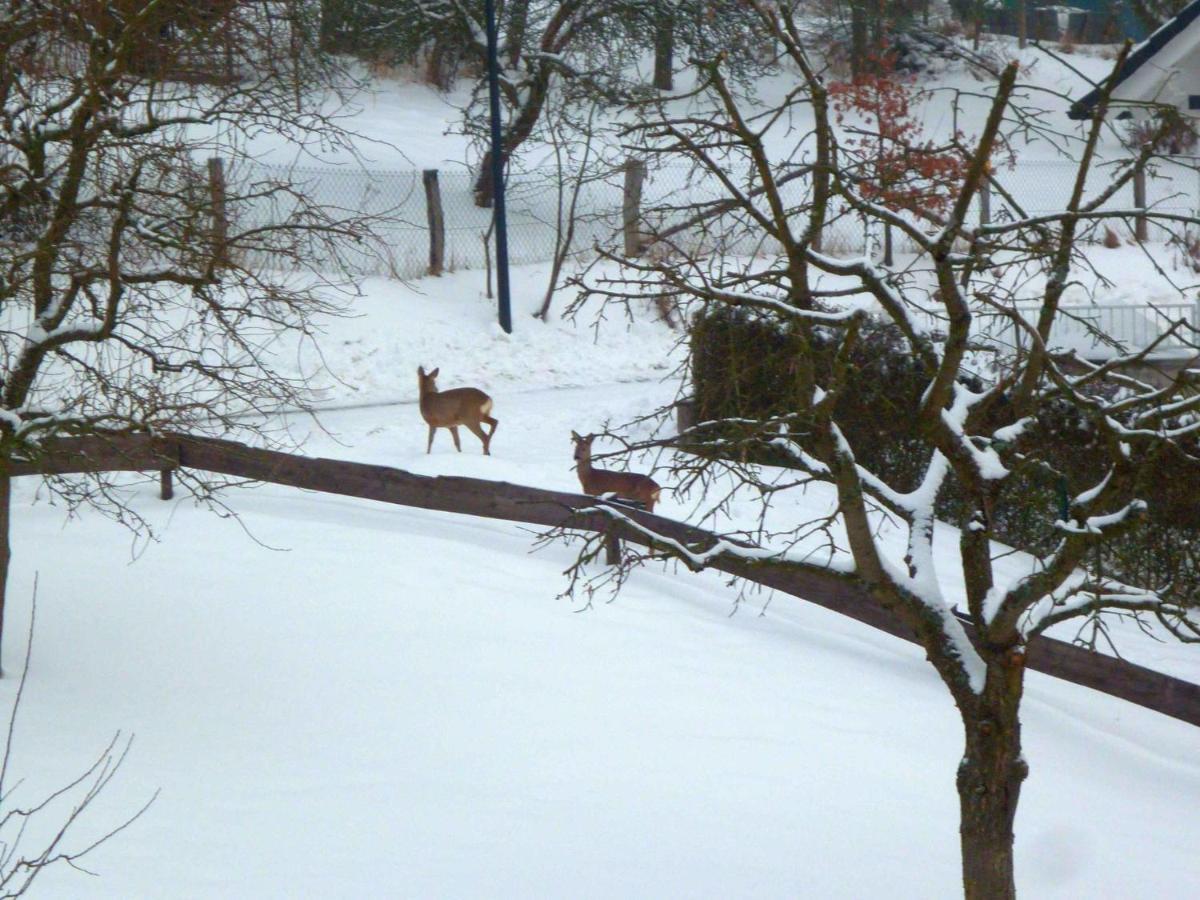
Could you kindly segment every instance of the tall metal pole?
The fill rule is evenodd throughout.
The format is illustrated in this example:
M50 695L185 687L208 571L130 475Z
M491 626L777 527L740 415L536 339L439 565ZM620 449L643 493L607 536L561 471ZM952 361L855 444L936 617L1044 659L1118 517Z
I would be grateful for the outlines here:
M496 240L497 274L497 284L499 304L499 324L506 333L512 333L507 244L507 228L505 206L505 191L501 150L501 134L498 59L498 42L495 15L495 0L485 0L485 10L487 41L487 56L491 135L491 169Z

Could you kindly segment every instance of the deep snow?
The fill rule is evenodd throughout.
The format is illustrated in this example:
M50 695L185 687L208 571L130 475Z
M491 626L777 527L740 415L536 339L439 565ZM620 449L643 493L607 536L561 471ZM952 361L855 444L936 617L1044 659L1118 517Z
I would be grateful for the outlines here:
M161 538L131 558L129 534L92 513L64 524L62 509L34 501L35 483L23 478L16 488L13 573L5 648L7 669L20 665L34 572L41 578L33 664L12 763L29 795L68 780L118 727L138 735L124 770L86 821L99 830L162 789L146 816L89 858L97 879L64 869L41 883L47 897L517 897L955 897L959 890L955 772L961 738L951 700L915 647L790 598L752 595L740 607L721 577L651 569L639 572L618 599L580 612L580 602L559 598L571 552L560 545L533 554L529 528L270 487L236 491L230 499L241 524L179 502L162 503L148 482L134 491L135 506L158 524ZM660 325L614 323L596 344L588 328L538 324L525 315L538 298L525 292L512 338L487 329L492 307L463 273L447 295L431 284L423 297L394 285L366 318L334 323L343 343L327 340L334 366L376 360L371 397L398 396L401 404L327 413L308 441L309 453L381 462L425 473L464 474L560 488L573 488L568 431L631 418L674 396L674 382L654 380L670 359L674 336ZM1200 776L1194 727L1031 673L1023 719L1031 770L1017 826L1019 883L1026 897L1193 896ZM418 363L442 366L444 385L478 382L493 391L500 425L490 459L468 435L460 455L443 432L430 456L413 398ZM521 362L547 352L541 332L553 328L558 371L551 377ZM642 379L604 383L605 369Z
M155 524L161 541L144 544L93 512L71 520L26 478L14 488L13 563L3 652L9 675L20 668L36 573L39 602L32 664L11 767L24 781L13 798L38 796L81 771L117 728L138 735L126 764L70 846L78 846L162 791L144 817L85 861L98 878L63 868L39 883L47 897L673 897L952 898L960 895L954 774L962 743L952 702L917 648L788 597L738 596L717 575L642 569L613 602L560 599L572 553L561 545L534 552L530 528L265 486L232 492L233 521L179 500L163 504L148 481L130 487L132 504ZM545 267L515 270L516 333L500 333L477 271L403 285L370 278L351 318L328 322L321 353L339 378L323 378L324 431L299 416L290 423L309 453L382 463L428 474L460 474L573 490L568 432L628 421L675 397L676 336L643 311L629 324L614 315L594 333L589 319L543 325L529 318L544 291ZM1030 774L1017 822L1018 885L1026 898L1192 898L1200 888L1194 849L1200 846L1198 732L1191 726L1031 672L1022 719ZM419 167L462 158L462 142L443 136L452 106L425 89L379 87L359 121ZM416 406L416 365L441 366L443 387L472 383L494 394L500 426L489 459L468 434L461 456L441 432L430 456ZM1100 261L1122 277L1113 294L1136 299L1173 295L1131 248ZM1132 658L1200 678L1194 649L1131 639ZM782 520L818 510L827 500L816 492L777 511ZM313 356L280 354L281 366L312 373ZM381 143L363 151L370 164L398 165ZM691 513L690 498L667 495L662 512ZM12 700L16 680L0 681L0 699ZM962 577L943 565L944 589Z

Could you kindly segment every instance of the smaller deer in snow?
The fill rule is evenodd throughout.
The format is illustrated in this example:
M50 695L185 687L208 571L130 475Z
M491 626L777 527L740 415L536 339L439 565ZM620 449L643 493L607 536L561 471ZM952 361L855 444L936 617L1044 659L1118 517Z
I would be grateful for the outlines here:
M576 471L585 494L596 496L612 493L619 498L637 501L643 504L647 512L652 512L661 492L660 486L648 476L635 473L613 471L594 468L591 463L591 447L596 435L592 434L584 437L572 431L571 435L575 448Z
M439 392L435 381L440 369L436 368L427 374L422 367L418 367L419 387L420 398L419 403L420 413L430 428L426 453L430 453L436 429L440 427L450 429L456 449L461 452L458 426L463 425L479 437L482 442L484 455L490 455L490 441L498 424L498 420L490 416L493 404L492 398L481 390L471 387L456 388ZM480 424L485 423L491 427L486 433Z

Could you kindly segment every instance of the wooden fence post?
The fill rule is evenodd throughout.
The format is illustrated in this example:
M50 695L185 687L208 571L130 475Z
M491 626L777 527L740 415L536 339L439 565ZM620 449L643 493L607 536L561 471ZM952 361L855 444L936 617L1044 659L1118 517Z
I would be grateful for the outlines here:
M173 485L173 469L164 469L160 471L160 498L165 501L173 499L174 494Z
M1146 204L1146 183L1144 170L1139 169L1135 173L1133 181L1134 199L1134 205L1141 213L1135 218L1135 237L1140 242L1148 241L1148 228L1145 214Z
M688 397L675 402L676 422L677 430L679 434L683 434L692 428L696 423L696 402L694 397Z
M644 160L630 159L625 165L623 208L624 256L629 257L639 257L642 251L642 237L639 226L641 213L641 202L642 188L647 169Z
M610 532L604 536L605 556L605 564L614 566L619 564L621 560L621 545L620 538L614 533Z
M429 230L429 258L428 275L440 276L444 268L444 255L445 233L444 215L438 178L438 169L428 169L423 171L423 181L426 199L427 219Z
M211 217L213 259L219 267L228 263L228 251L227 247L228 225L226 203L226 181L223 158L213 157L208 160L208 178L212 212Z

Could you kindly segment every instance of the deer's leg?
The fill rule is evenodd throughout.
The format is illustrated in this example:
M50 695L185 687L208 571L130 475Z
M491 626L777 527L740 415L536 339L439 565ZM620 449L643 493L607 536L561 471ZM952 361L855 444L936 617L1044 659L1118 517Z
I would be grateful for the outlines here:
M427 454L431 453L431 449L434 438L436 427L430 424L428 432Z
M459 433L457 426L450 426L450 429L456 450L461 453L461 445Z
M479 423L475 422L465 422L466 427L479 437L483 445L483 451L485 455L490 455L489 449L490 439L490 435L483 430Z

